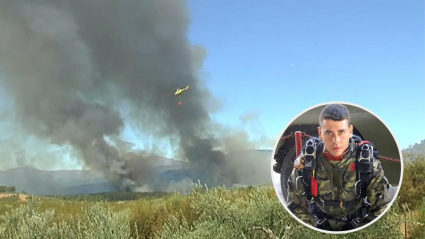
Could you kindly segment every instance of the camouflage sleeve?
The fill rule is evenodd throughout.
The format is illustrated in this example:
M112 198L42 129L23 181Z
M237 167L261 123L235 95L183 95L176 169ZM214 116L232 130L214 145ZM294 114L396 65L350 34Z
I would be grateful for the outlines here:
M296 216L300 219L308 224L315 226L316 226L316 224L314 218L310 213L308 209L304 206L303 205L303 201L306 198L302 195L304 191L304 187L303 187L301 179L297 180L298 174L298 170L294 168L291 175L290 176L287 183L288 197L286 201L287 201L288 205L288 209ZM297 186L298 183L298 188Z
M388 181L384 175L381 164L379 160L374 160L373 165L374 170L373 171L372 179L368 187L367 192L367 197L371 205L371 210L370 215L368 219L372 220L379 216L386 208L386 207L391 200L391 197L389 193L389 185Z

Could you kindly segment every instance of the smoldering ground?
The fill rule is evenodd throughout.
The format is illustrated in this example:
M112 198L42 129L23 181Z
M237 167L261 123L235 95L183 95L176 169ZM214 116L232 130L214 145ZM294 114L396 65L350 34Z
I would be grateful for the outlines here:
M8 98L13 101L7 117L3 117L3 121L14 119L25 132L53 145L61 146L68 145L87 168L102 171L106 177L122 189L133 190L144 185L152 176L152 155L164 153L160 150L130 151L119 143L123 130L129 126L153 142L169 141L177 158L189 161L193 171L206 176L206 183L212 185L228 184L232 182L233 173L225 168L225 153L217 149L217 145L249 145L248 139L224 134L217 135L217 123L211 122L210 111L214 105L214 99L199 75L206 52L203 47L192 45L188 40L187 35L190 19L186 1L169 0L121 1L90 1L74 0L58 1L47 0L38 2L18 1L0 1L0 84ZM173 95L174 89L190 85L190 90L179 99ZM36 158L37 165L43 165L43 158ZM178 100L184 101L182 106L177 105Z

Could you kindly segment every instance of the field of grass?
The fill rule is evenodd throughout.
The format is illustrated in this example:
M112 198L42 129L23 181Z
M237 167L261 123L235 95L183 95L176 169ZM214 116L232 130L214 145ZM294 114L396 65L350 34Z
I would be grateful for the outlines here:
M271 234L279 238L336 238L342 238L316 232L301 225L287 213L277 198L272 186L252 187L229 190L222 188L206 189L199 186L194 192L186 197L176 194L164 196L160 198L148 198L131 201L105 201L99 202L91 201L65 200L54 198L33 198L25 202L7 200L0 203L0 238L270 238ZM381 220L366 229L350 234L346 238L379 238L383 235L391 236L388 238L401 238L402 234L400 227L402 223L397 207L393 207Z
M425 160L421 159L405 165L404 180L397 200L387 213L377 222L363 230L344 235L333 235L317 232L304 226L290 216L280 203L271 185L233 189L217 188L209 189L200 185L189 195L174 194L127 196L136 200L117 200L127 198L121 194L118 198L112 195L104 196L94 195L71 198L37 197L31 197L26 202L11 198L0 199L0 238L177 238L324 238L405 238L404 231L406 226L410 238L417 238L425 234L425 200L425 177L423 173L425 169Z

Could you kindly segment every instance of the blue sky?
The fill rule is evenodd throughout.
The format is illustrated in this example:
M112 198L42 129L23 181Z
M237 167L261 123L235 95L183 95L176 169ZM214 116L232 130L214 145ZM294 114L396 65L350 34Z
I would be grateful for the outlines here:
M313 1L309 0L297 1L220 1L189 1L191 20L189 35L191 43L204 46L207 52L203 70L203 76L214 96L224 100L223 108L213 115L215 119L227 125L238 125L240 116L248 111L257 111L260 115L259 120L265 133L271 137L279 135L290 120L305 109L323 102L336 101L350 102L367 108L380 117L389 127L398 141L400 147L404 148L425 139L425 69L424 2L419 0L403 1Z

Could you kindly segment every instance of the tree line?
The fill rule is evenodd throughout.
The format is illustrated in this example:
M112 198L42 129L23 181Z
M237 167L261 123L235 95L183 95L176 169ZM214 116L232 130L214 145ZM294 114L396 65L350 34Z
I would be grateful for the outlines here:
M16 191L16 190L15 186L0 186L0 193L15 193Z

